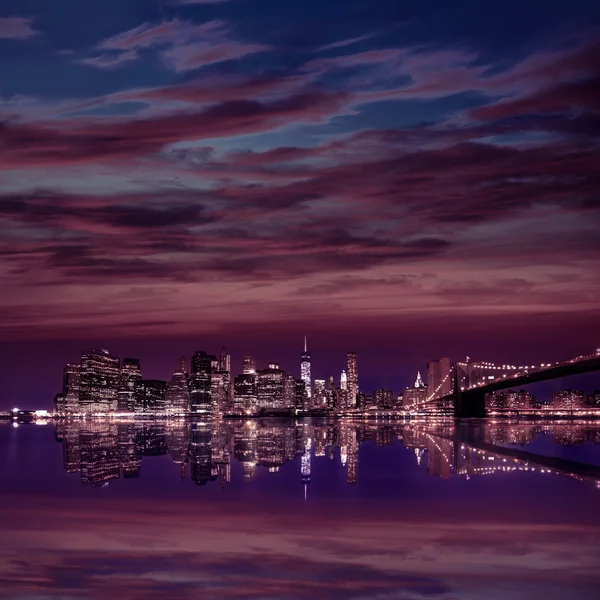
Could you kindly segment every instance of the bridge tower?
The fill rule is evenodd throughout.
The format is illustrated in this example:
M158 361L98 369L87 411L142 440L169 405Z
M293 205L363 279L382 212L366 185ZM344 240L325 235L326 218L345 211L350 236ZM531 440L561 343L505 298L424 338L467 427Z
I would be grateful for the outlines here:
M457 363L453 363L452 367L453 383L454 416L457 418L485 418L486 414L485 403L485 392L479 389L461 390L459 380L458 367Z

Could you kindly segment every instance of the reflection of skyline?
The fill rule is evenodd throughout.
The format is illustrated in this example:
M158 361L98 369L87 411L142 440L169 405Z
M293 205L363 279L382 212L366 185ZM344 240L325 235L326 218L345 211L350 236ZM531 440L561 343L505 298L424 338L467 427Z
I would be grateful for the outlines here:
M358 483L360 446L368 442L380 446L391 446L397 440L410 450L417 465L424 465L429 476L445 479L455 476L472 476L524 470L565 475L600 482L600 467L585 466L554 458L528 454L512 448L526 447L540 435L549 436L553 445L568 446L589 442L600 445L600 429L595 425L567 423L490 423L463 431L451 422L395 424L380 425L365 423L223 421L208 423L177 420L144 422L58 421L56 427L56 439L63 445L63 466L68 473L80 473L81 484L99 487L119 478L135 478L141 475L143 458L169 455L182 479L190 478L197 486L217 481L224 487L232 480L231 462L241 463L244 481L254 480L259 467L275 474L286 464L298 458L301 481L306 494L316 461L338 458L350 485Z

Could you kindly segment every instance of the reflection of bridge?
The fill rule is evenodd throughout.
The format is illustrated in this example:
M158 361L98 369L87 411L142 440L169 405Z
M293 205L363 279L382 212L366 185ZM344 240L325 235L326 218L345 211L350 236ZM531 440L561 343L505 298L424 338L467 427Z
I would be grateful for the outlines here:
M493 392L519 386L596 371L600 371L600 349L593 354L573 358L566 361L544 364L537 367L524 367L516 372L501 372L498 377L466 386L461 386L457 362L453 367L453 389L452 393L431 400L427 403L441 409L453 407L454 415L458 417L485 417L485 394Z

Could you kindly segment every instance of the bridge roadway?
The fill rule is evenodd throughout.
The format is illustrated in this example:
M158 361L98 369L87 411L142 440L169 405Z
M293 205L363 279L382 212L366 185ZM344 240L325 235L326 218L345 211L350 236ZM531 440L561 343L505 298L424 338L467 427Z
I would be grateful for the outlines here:
M556 364L549 367L537 369L513 376L493 380L482 386L478 386L462 390L455 389L452 394L432 401L440 403L454 401L454 416L462 418L474 417L478 418L485 417L485 394L488 393L564 377L596 371L600 371L600 353L595 355L579 359L574 359Z

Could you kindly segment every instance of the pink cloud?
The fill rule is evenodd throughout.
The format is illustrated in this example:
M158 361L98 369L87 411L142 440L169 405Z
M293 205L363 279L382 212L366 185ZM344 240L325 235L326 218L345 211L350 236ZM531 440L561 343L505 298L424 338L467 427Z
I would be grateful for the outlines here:
M27 39L39 34L40 33L31 27L32 18L16 17L6 17L4 18L0 18L0 39Z

